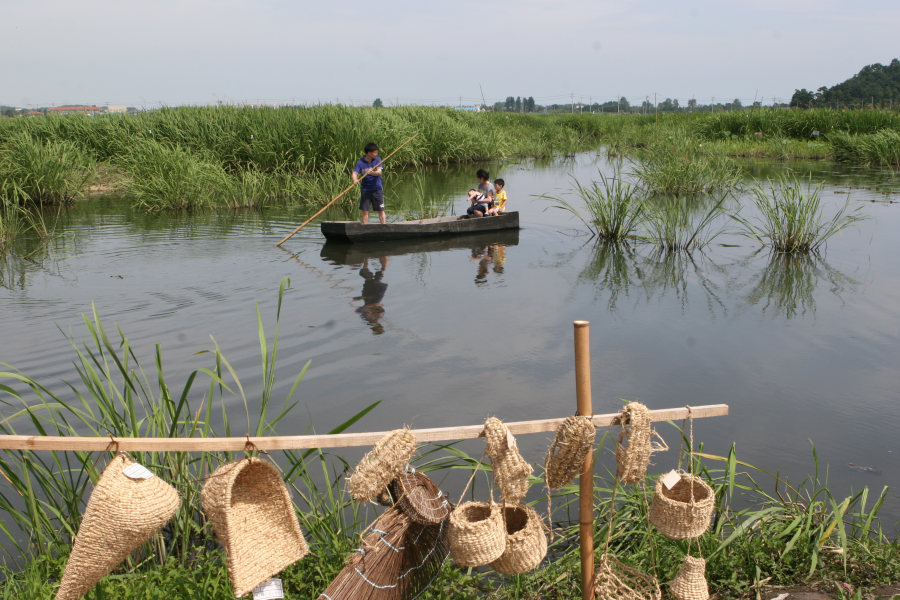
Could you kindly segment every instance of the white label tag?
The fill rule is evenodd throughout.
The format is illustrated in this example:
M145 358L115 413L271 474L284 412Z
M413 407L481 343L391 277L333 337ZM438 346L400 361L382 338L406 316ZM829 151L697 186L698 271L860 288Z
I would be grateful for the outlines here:
M667 487L665 488L670 489L680 481L681 481L681 476L677 471L673 470L662 477L662 483Z
M276 578L272 578L261 584L252 590L253 600L278 600L284 598L282 581Z
M138 463L134 463L123 470L123 474L132 479L143 480L154 477L153 473L148 470L143 466Z
M515 448L516 446L516 441L514 436L507 429L507 444L508 448Z

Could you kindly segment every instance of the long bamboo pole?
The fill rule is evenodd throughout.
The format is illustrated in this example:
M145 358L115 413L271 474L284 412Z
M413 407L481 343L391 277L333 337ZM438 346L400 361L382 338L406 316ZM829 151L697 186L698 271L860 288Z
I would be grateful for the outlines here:
M115 439L121 451L180 452L190 452L239 451L245 448L248 440L261 450L282 450L371 446L389 432L383 431L326 435L254 437L210 438L148 438L128 437ZM46 436L0 435L0 449L25 450L102 451L109 447L111 437L81 436ZM484 429L484 424L412 430L419 442L431 442L479 438ZM555 431L565 419L559 418L505 423L513 435ZM649 411L651 422L679 421L688 417L687 407L679 407ZM694 419L729 415L729 406L724 404L691 407L691 414ZM618 412L593 416L592 421L597 428L618 425Z
M278 247L294 235L320 214L323 212L366 177L370 173L366 172L357 182L352 184L345 189L334 198L321 209L314 214L309 219L299 226L275 245L275 247ZM417 133L407 140L392 152L379 163L379 166L383 165L388 160L397 152L420 134Z
M593 534L594 523L593 516L594 509L593 498L593 452L589 452L584 460L579 483L579 509L582 593L582 600L593 600L594 555ZM577 404L577 415L593 417L591 390L589 329L589 321L574 321L575 369Z

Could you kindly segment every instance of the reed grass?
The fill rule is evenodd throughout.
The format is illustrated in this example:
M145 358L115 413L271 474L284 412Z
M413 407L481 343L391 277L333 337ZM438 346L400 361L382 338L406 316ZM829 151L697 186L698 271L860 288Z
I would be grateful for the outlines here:
M832 133L829 138L836 159L843 162L859 163L868 166L877 167L886 166L893 169L900 166L900 131L887 129L869 134L852 134L841 131Z
M94 175L94 163L73 141L42 141L25 132L18 132L6 139L0 151L0 192L7 202L23 204L46 204L70 201L83 191Z
M791 253L798 252L806 253L819 251L832 236L867 219L866 215L861 214L862 206L851 210L849 194L844 205L838 208L830 219L824 217L824 207L820 194L823 183L813 184L811 178L804 181L792 174L783 174L769 181L768 188L758 184L751 189L751 202L758 212L758 216L754 218L745 217L736 212L731 216L740 226L739 233L755 239L765 246L770 246L777 252Z
M662 197L646 204L643 237L663 251L674 252L699 250L705 247L724 231L724 226L716 226L716 219L725 214L726 195L704 207L693 201L676 197Z
M727 191L737 188L743 177L742 172L734 162L723 153L715 151L708 146L692 143L689 139L682 137L671 137L667 142L649 147L641 152L633 172L635 176L649 193L660 194L685 195L706 194Z
M582 222L592 235L607 241L624 241L635 236L634 232L643 221L645 204L642 192L638 187L624 180L621 172L609 178L600 171L600 181L592 181L586 185L572 178L573 190L569 195L579 198L583 209L569 201L563 196L553 196L545 195L539 197L554 203L551 207L566 211Z

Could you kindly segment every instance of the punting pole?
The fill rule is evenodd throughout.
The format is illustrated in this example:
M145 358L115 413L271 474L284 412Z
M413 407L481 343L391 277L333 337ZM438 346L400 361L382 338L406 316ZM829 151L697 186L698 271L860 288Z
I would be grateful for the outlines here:
M328 208L357 184L355 183L349 186L302 224L281 240L275 244L275 247L279 247L320 214ZM420 134L417 133L407 140L382 160L379 166L384 164L389 159L398 151ZM357 181L361 181L368 175L368 171L367 173Z
M594 554L593 536L594 532L593 473L593 452L589 452L585 458L580 476L579 489L579 514L582 581L582 600L593 600ZM590 368L589 321L574 321L575 368L577 403L577 415L593 417Z

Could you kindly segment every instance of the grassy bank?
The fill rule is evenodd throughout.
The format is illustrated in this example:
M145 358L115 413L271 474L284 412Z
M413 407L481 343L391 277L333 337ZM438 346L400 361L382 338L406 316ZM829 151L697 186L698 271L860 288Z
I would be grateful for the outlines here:
M147 370L121 330L109 335L97 313L85 318L88 340L70 340L78 376L59 393L4 364L0 392L9 404L0 423L1 432L32 431L53 435L89 435L183 437L274 434L287 415L302 409L294 398L307 368L290 376L291 389L285 400L275 395L281 292L273 332L267 335L260 317L261 388L247 390L214 342L208 353L210 367L192 372L184 383L168 381L158 345ZM773 586L811 584L835 587L839 582L862 588L900 579L900 547L880 527L878 516L889 489L870 493L868 488L845 499L837 498L821 483L814 448L810 478L796 484L740 461L734 450L717 457L700 447L693 466L712 486L717 501L712 526L700 541L711 589L725 597L751 598ZM0 509L8 556L0 598L52 599L89 494L108 455L73 452L1 452ZM237 457L227 453L133 453L133 457L177 488L184 501L175 517L162 531L87 597L93 599L233 598L220 550L199 504L198 481L223 461ZM288 598L315 598L335 576L358 543L358 535L375 516L375 508L353 502L346 493L344 480L352 465L341 454L310 450L272 454L295 498L298 517L314 554L283 573ZM503 577L485 569L464 570L448 561L424 598L580 598L575 485L556 494L553 503L556 534L547 559L533 574ZM687 547L646 529L646 500L640 487L619 488L610 551L644 572L656 571L661 582L672 580ZM452 444L422 446L415 464L438 480L451 475L443 485L453 499L479 461ZM596 548L602 548L607 532L613 476L602 466L614 464L612 438L603 435L597 447L598 470L594 482ZM546 512L541 466L537 465L530 495L539 511ZM331 429L335 433L345 430L379 408L376 403ZM674 449L682 423L660 428ZM672 467L680 461L674 450L654 461ZM473 493L480 498L487 493L480 478Z

